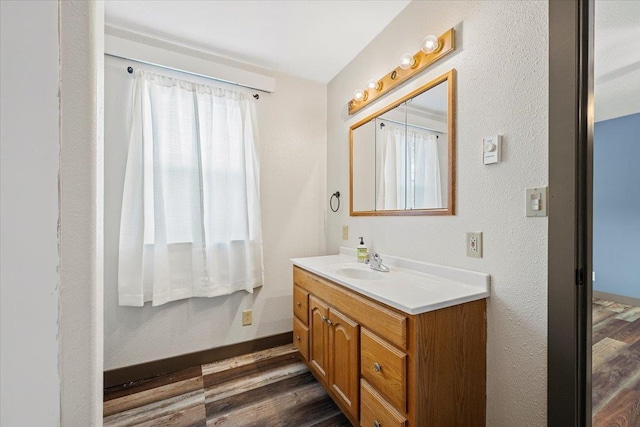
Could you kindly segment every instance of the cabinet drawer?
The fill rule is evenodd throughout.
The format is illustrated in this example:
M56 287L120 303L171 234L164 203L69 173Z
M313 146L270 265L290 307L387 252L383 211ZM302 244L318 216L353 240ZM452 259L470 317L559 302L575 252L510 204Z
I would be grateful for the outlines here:
M308 297L309 293L303 289L299 287L294 285L293 294L293 310L295 315L301 320L303 324L308 325Z
M372 386L368 384L365 380L361 380L361 412L360 425L364 427L407 427L407 420L375 391Z
M294 344L306 362L308 359L309 344L308 335L308 328L298 319L294 317L293 332L293 338Z
M407 368L407 355L375 335L371 332L363 328L361 334L361 373L363 378L374 387L394 406L402 412L406 411L406 396L407 388L406 384Z

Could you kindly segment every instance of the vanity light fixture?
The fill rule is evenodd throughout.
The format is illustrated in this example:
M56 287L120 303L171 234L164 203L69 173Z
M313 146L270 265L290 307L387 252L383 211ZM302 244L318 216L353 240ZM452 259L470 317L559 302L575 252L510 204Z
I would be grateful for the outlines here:
M367 83L367 88L369 89L378 91L382 89L382 84L381 82L376 80L377 79L370 79Z
M437 51L441 46L439 40L436 36L432 35L427 35L423 40L421 46L421 51L426 54L429 54Z
M401 69L406 70L410 68L415 68L418 64L418 63L413 55L408 52L406 52L401 55L399 62L399 65Z
M366 89L358 89L353 93L353 98L348 104L348 111L350 115L358 111L376 99L382 96L405 81L421 72L430 65L455 50L455 30L451 28L440 36L428 35L421 42L420 50L413 55L408 52L403 54L400 59L400 65L389 73L378 80L372 79L367 82Z
M366 101L368 97L368 92L364 90L360 89L356 89L353 94L353 99L357 101Z

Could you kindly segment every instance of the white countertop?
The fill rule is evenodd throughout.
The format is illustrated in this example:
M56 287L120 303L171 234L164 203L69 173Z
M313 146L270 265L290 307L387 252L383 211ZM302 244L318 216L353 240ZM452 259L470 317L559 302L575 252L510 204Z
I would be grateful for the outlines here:
M384 265L390 268L390 273L377 272L375 280L350 278L343 274L344 269L370 271L369 265L356 262L355 249L341 248L339 255L333 255L292 259L292 264L409 314L418 314L489 297L490 293L490 275L483 273L435 264L432 264L385 255L381 255Z

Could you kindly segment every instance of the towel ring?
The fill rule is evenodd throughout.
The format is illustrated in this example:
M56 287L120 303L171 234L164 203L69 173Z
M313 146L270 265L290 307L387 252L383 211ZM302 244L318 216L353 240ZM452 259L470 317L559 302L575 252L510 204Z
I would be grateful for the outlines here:
M337 212L339 210L340 206L340 193L339 191L335 191L337 192L333 193L330 199L330 207L333 212ZM337 206L334 210L333 205L333 199L336 198L337 202Z

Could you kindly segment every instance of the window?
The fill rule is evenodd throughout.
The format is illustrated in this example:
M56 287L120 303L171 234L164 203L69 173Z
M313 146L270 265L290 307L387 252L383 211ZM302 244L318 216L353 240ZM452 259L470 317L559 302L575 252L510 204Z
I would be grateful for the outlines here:
M156 305L183 298L225 295L241 289L252 293L253 288L262 285L262 252L259 199L259 172L256 145L255 111L251 95L148 73L142 70L136 70L131 128L121 219L119 257L119 304L140 306L149 301Z

